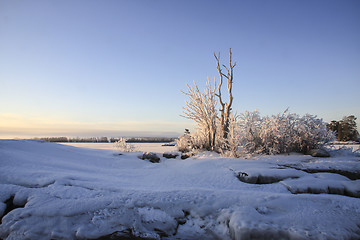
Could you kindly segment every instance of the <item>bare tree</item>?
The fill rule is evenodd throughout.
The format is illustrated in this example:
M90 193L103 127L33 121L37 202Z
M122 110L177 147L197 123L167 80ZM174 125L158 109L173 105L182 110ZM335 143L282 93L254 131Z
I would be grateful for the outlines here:
M220 65L220 54L219 52L218 57L214 52L214 56L217 62L217 69L220 76L220 81L217 89L217 93L215 95L218 97L220 105L221 105L219 110L220 112L220 124L222 132L222 136L225 140L226 139L228 138L229 130L230 119L232 108L231 108L233 101L232 89L233 77L233 70L236 65L236 63L232 64L232 54L231 49L230 47L229 56L230 60L229 61L229 67L222 65L226 70L226 75L225 72L224 74ZM221 93L223 82L223 80L224 76L227 80L227 84L228 96L229 98L228 102L224 102L222 98L222 91Z

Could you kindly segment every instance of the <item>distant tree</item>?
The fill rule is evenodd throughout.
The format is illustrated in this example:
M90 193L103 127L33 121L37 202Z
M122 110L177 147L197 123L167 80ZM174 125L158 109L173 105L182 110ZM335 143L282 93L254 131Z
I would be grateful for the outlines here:
M101 142L104 143L109 142L108 138L106 137L99 137L98 139L97 137L97 142Z
M132 138L126 139L126 142L129 143L167 143L175 141L175 138L161 137L139 137L137 138Z
M40 140L50 142L68 142L68 138L66 137L44 137L40 138L35 138L33 139Z
M351 116L344 116L342 120L338 121L333 120L328 126L328 129L334 131L337 137L338 142L339 141L358 141L358 134L356 120L357 118L353 115L349 115Z
M111 143L113 143L119 140L120 138L111 137L110 140Z

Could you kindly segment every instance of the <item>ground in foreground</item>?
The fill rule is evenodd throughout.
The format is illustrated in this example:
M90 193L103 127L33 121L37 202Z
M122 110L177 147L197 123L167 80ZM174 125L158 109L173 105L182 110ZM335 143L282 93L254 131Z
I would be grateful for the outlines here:
M360 239L360 182L358 178L360 171L360 156L352 154L338 153L329 158L317 158L301 155L289 155L258 157L254 159L236 159L222 158L215 154L205 153L186 160L161 158L161 163L152 163L138 158L139 153L119 154L112 151L83 149L51 143L26 140L0 140L0 239L118 239L133 237L155 239Z

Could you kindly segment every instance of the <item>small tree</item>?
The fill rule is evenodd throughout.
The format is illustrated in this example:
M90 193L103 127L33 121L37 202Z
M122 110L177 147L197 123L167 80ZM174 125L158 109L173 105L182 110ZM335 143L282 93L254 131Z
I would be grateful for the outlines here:
M189 129L185 129L183 136L179 137L176 141L178 150L183 153L191 151L192 146L192 142L190 133Z

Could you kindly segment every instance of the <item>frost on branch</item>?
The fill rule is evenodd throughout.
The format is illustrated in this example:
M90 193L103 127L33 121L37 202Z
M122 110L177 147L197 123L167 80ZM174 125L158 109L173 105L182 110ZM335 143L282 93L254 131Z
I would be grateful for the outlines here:
M209 79L206 84L206 88L203 93L200 91L196 83L191 87L187 84L188 91L183 93L189 97L184 108L184 113L183 117L193 120L197 123L197 131L191 135L191 144L190 148L195 149L204 149L214 151L222 152L224 149L229 147L228 137L232 128L231 124L233 96L232 94L233 70L237 63L232 64L232 53L230 48L229 54L230 58L229 62L229 66L221 65L220 62L220 54L214 54L217 64L217 68L219 75L219 85L214 78L214 88L212 88ZM228 102L223 101L222 88L225 78L227 81L227 94L229 98ZM219 110L217 110L217 106L218 102L220 106ZM222 68L227 69L225 74Z
M239 142L240 142L240 129L238 123L238 117L240 116L235 115L235 116L231 114L229 118L227 135L227 139L226 139L222 137L218 138L218 143L221 147L219 148L222 155L229 157L240 157L242 154Z
M208 150L215 150L216 140L216 129L217 113L216 106L217 102L215 97L215 90L212 90L210 80L208 80L206 86L205 91L202 93L199 89L196 83L194 81L194 86L187 85L188 91L183 93L190 98L186 101L186 105L184 108L184 117L193 120L197 123L198 131L196 137L193 141L197 141L201 140L201 145L195 144L195 146L201 147ZM215 87L216 89L216 82Z
M308 114L301 116L290 112L286 111L270 117L261 117L257 111L251 112L246 112L241 115L238 124L240 137L239 142L242 152L249 153L276 154L294 152L307 153L312 149L320 148L322 146L326 143L334 140L334 136L333 132L329 131L322 119L319 119L312 115Z

